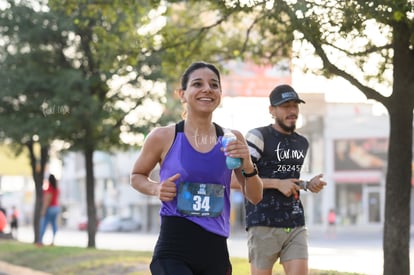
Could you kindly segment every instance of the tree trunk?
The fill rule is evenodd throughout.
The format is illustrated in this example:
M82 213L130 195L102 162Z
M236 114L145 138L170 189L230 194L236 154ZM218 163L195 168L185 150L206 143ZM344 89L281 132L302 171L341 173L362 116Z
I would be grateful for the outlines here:
M85 159L86 177L86 185L87 205L88 227L88 248L95 248L96 244L95 240L97 225L95 200L94 175L93 154L94 150L91 146L91 148L86 148L84 152Z
M394 77L393 92L386 104L390 117L390 130L388 160L388 167L386 179L386 199L384 229L383 243L384 249L384 275L410 275L410 269L409 251L410 245L410 208L412 169L413 122L414 88L414 72L412 68L413 56L409 49L409 32L407 28L404 24L394 26L393 34L394 58L393 56Z
M383 242L384 248L384 275L396 275L394 274L406 275L410 274L409 250L410 236L410 202L411 190L412 130L412 110L404 110L400 107L397 113L390 114L390 131L388 165L388 169L386 179L386 197L385 214Z
M33 219L34 243L36 243L39 241L40 221L40 214L42 206L43 194L43 182L46 164L48 160L49 152L49 146L41 145L40 152L40 156L37 158L35 153L33 140L25 144L29 151L30 163L32 171L32 174L35 185L35 201Z

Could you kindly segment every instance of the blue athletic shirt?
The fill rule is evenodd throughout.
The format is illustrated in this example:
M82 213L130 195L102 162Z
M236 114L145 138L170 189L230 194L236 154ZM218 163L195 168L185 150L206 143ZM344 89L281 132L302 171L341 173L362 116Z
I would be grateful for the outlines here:
M230 186L232 170L227 169L225 162L225 156L223 151L221 151L221 139L223 134L221 127L215 124L216 127L217 139L213 140L207 139L201 142L215 142L214 147L208 152L204 153L196 151L189 142L183 131L183 120L180 127L176 128L176 137L163 162L160 168L160 181L162 182L177 173L180 173L180 177L176 182L178 192L179 183L187 182L212 184L224 185L224 209L218 217L205 217L185 215L177 211L177 196L172 202L162 202L160 213L161 216L174 216L183 217L197 224L208 231L225 237L229 237L230 227Z
M309 145L307 139L303 136L296 133L288 134L283 134L275 130L271 125L253 129L246 134L246 138L251 156L253 161L257 166L260 178L274 178L278 179L299 178L307 151ZM254 226L266 226L280 228L292 228L306 225L302 204L300 199L295 199L293 195L288 197L276 189L263 189L263 199L256 205L251 204L248 200L245 200L246 218L247 228Z

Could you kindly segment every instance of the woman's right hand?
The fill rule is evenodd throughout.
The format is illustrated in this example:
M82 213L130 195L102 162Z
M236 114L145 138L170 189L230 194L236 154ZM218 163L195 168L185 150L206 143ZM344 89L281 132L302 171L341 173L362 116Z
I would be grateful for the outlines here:
M158 188L158 197L161 201L168 202L173 200L176 196L176 186L175 182L180 176L179 172L161 183Z

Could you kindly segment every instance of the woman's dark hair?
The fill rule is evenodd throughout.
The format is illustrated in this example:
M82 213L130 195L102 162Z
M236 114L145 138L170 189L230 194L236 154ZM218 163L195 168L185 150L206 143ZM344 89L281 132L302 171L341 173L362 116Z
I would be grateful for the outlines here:
M54 175L52 174L50 174L48 179L49 183L52 187L57 188L57 181Z
M189 79L190 74L194 71L201 68L207 68L214 72L217 75L219 83L221 84L220 75L220 73L216 66L212 64L202 61L198 61L193 63L186 69L181 78L181 88L182 90L186 90Z

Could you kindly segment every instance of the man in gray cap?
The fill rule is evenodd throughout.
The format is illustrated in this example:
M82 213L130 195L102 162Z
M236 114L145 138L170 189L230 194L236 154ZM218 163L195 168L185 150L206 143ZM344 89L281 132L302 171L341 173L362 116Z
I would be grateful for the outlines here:
M269 111L274 119L274 123L266 126L253 129L247 133L246 138L252 159L258 170L263 182L263 198L261 202L255 205L245 201L246 215L246 223L248 234L249 259L252 275L271 275L273 266L278 259L283 266L286 274L308 275L308 253L307 234L303 206L300 199L300 190L317 193L327 184L322 178L322 174L317 175L308 181L300 179L300 172L302 168L309 144L307 139L296 132L296 123L299 113L299 104L305 103L290 85L279 85L273 89L269 96L270 102Z

